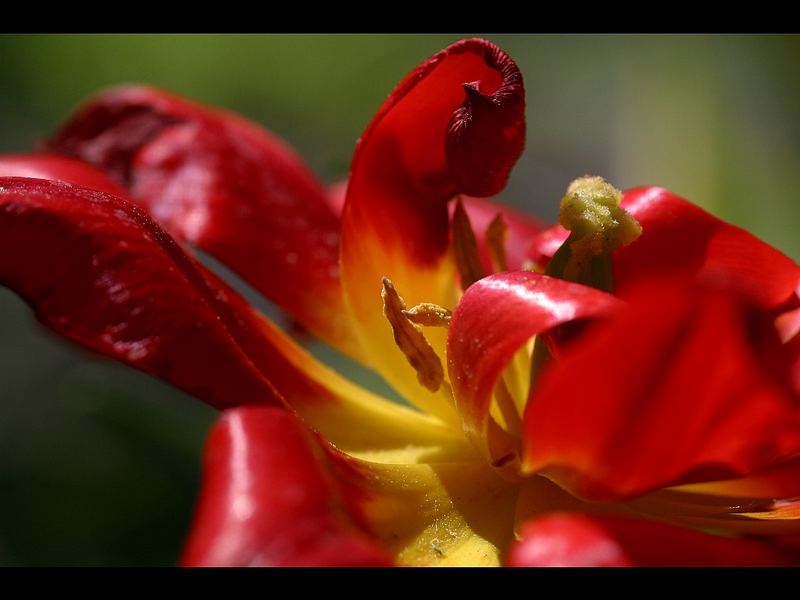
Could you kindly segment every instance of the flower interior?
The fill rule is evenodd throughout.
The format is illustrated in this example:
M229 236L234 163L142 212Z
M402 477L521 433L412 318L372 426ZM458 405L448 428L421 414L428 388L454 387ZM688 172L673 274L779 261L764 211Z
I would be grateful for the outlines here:
M202 106L154 88L135 86L110 89L87 101L46 143L46 152L0 158L0 282L29 302L41 324L73 342L163 379L222 411L203 458L203 483L182 565L556 565L792 564L798 559L790 537L800 531L800 265L776 249L659 186L620 191L600 177L581 176L568 186L553 228L495 201L525 145L525 97L521 72L509 56L486 40L468 39L451 45L412 70L381 106L356 146L348 182L326 189L284 142L238 115ZM217 258L289 314L298 326L380 375L409 405L385 399L326 367L194 258L193 246Z

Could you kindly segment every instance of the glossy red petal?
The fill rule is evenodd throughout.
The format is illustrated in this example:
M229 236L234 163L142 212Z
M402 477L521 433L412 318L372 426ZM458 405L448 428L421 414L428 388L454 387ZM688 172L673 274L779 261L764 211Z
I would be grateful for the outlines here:
M628 189L621 204L642 224L644 233L638 241L619 251L614 263L614 273L619 293L624 294L644 274L655 272L697 274L717 281L721 280L752 295L761 306L770 307L779 305L792 298L800 280L800 265L774 248L742 229L720 220L684 199L662 188L644 188Z
M195 514L193 526L181 562L187 566L390 566L388 555L355 524L354 513L323 448L295 417L280 409L248 407L226 412L211 432L206 446L203 468L203 484Z
M219 259L257 289L281 306L309 330L343 349L351 351L339 285L338 260L339 219L328 204L325 190L288 145L255 124L230 113L204 107L157 89L142 87L123 87L105 92L88 101L50 141L50 148L84 159L108 171L129 189L131 196L143 206L177 238L195 244Z
M127 196L122 188L105 174L85 162L53 154L20 154L16 155L0 155L0 177L22 177L54 180L101 191L121 197Z
M447 352L450 379L465 431L475 441L481 444L485 438L493 390L500 376L515 354L531 337L566 322L609 314L621 304L615 297L595 289L530 272L505 272L484 278L468 288L454 312L449 326Z
M142 211L129 202L105 193L58 182L23 178L0 178L0 283L20 294L34 309L39 320L55 332L90 349L164 379L215 406L222 407L245 403L277 403L280 399L247 355L253 342L239 312L229 301L229 291L190 257Z
M129 202L100 192L37 179L0 178L0 282L20 294L32 305L41 321L55 332L82 345L164 379L218 408L250 403L285 401L336 445L349 451L389 451L406 448L437 448L451 440L452 435L425 416L375 396L321 365L266 319L254 311L242 297L188 255L144 213Z
M507 238L504 245L507 258L509 271L521 270L528 257L529 249L536 238L544 229L542 223L533 217L497 202L491 200L464 196L462 200L473 229L476 235L482 265L486 274L494 271L486 239L486 232L492 220L500 213L507 228ZM456 204L452 204L451 213Z
M447 225L446 202L459 193L483 197L497 193L504 187L510 171L524 145L524 93L521 74L511 59L496 46L483 40L471 39L457 42L424 62L401 82L384 103L362 136L353 159L344 228L368 226L374 235L387 236L397 244L411 239L415 242L407 250L409 258L424 265L435 261L447 246Z
M626 499L667 485L741 477L800 452L800 400L788 384L788 356L768 318L732 292L708 288L686 288L671 280L651 281L631 293L629 307L584 336L550 365L533 391L525 413L525 462L528 470L541 471L575 493L591 499Z
M797 562L798 557L760 541L712 535L681 527L626 517L587 515L576 513L553 513L527 521L521 528L521 540L513 545L508 556L507 565L517 567L535 566L606 567L645 566L786 566Z
M389 96L363 134L354 155L343 217L341 254L342 280L350 313L369 360L399 392L432 412L445 412L435 408L439 400L416 384L414 372L393 342L392 332L383 316L380 294L382 277L389 277L408 306L430 301L452 309L456 299L452 261L447 253L449 241L448 202L458 193L483 197L497 193L505 184L510 170L522 150L524 139L524 93L521 74L509 56L488 41L471 39L457 42L427 60L405 78ZM433 348L443 351L443 337L432 333Z
M632 214L642 226L643 232L639 239L615 253L613 259L615 293L623 297L644 277L658 275L690 280L699 277L706 280L721 281L750 295L763 307L776 307L788 302L797 307L796 289L800 280L800 265L774 248L742 229L722 221L688 201L660 187L642 187L625 191L622 206ZM568 232L561 226L556 226L539 236L529 254L533 260L546 261L567 237Z

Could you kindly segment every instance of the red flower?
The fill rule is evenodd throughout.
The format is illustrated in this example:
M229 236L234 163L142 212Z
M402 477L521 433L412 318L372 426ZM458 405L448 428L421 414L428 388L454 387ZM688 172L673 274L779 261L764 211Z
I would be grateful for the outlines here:
M604 182L592 179L575 182L562 203L562 228L541 232L536 221L481 198L501 191L524 143L524 97L521 74L508 56L486 41L465 39L418 66L390 95L358 143L347 188L324 189L285 144L244 119L147 88L112 89L89 102L49 141L50 154L0 159L0 281L28 300L45 326L78 343L168 381L225 411L209 437L204 464L205 480L182 563L195 565L568 564L785 564L795 559L779 537L798 532L800 346L798 331L800 266L768 245L660 188L631 189L622 199ZM192 257L180 242L194 244L220 259L315 335L375 369L419 411L378 398L318 363Z

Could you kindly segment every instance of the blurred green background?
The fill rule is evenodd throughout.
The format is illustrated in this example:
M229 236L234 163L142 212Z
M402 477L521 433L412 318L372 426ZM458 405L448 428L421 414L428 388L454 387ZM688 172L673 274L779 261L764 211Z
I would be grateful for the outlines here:
M665 186L772 243L797 260L800 256L800 111L800 36L486 35L514 57L525 77L528 102L528 146L502 199L553 221L558 201L570 179L586 173L604 175L621 188L650 183ZM198 479L200 450L215 413L184 394L136 372L77 350L39 330L25 305L5 289L0 289L0 564L129 565L174 564L189 521ZM410 69L461 35L2 35L0 43L0 152L25 152L63 120L79 101L103 86L128 82L148 83L239 112L263 124L291 142L324 180L345 176L354 143L382 100Z

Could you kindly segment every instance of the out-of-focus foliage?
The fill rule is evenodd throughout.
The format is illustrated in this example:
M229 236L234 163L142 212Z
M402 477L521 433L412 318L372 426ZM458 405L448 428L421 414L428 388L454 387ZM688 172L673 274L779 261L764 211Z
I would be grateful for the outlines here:
M800 36L551 36L501 35L489 37L512 55L524 73L528 97L528 146L502 199L552 220L564 189L572 178L587 173L603 175L619 187L660 183L759 235L797 260L800 256L800 78ZM202 439L215 414L188 397L142 375L85 354L40 332L24 303L0 289L0 564L171 564L177 554L193 502ZM383 99L409 69L460 35L268 35L4 36L0 38L0 152L30 150L81 100L103 86L132 82L153 84L207 103L232 109L262 123L291 142L325 180L345 177L354 143Z

